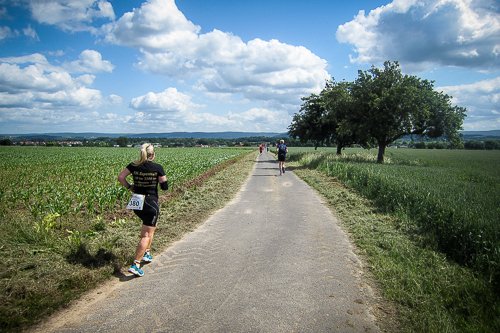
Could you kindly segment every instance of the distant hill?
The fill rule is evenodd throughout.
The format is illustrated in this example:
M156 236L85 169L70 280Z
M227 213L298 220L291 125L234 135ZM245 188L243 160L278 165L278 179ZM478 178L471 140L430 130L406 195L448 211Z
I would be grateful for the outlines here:
M492 130L490 131L460 131L466 136L474 136L493 137L500 137L500 130Z
M199 139L203 138L210 139L235 139L251 137L288 137L287 133L253 132L182 132L160 133L140 133L136 134L122 133L97 133L93 132L83 133L64 132L60 133L38 133L16 134L0 134L0 138L17 138L50 140L55 140L71 138L76 139L87 139L103 137L116 138L123 136L130 138L192 138ZM489 131L461 131L464 135L464 140L483 140L491 138L500 138L500 130L493 130ZM402 139L409 140L409 136Z
M489 131L460 131L464 136L462 137L462 141L469 141L473 140L478 141L483 141L489 139L500 139L500 130L493 130ZM408 141L412 139L412 137L410 136L406 136L402 138L399 140L403 140ZM421 140L416 134L415 136L414 134L413 139L417 141ZM427 139L431 141L436 139ZM426 140L425 138L422 140Z
M194 138L198 139L202 138L211 139L235 139L249 137L275 137L288 136L287 133L277 133L255 132L183 132L161 133L142 133L138 134L112 133L77 133L66 132L62 133L38 133L16 134L11 135L7 134L0 134L0 137L22 137L28 139L34 138L45 139L63 139L67 138L82 139L86 139L102 137L116 138L122 136L130 138Z

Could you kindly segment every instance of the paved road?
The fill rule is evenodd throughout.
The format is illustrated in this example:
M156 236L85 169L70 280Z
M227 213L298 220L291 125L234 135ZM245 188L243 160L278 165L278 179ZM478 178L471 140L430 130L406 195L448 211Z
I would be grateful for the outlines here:
M224 208L215 213L205 224L168 248L144 268L145 276L140 278L124 278L115 280L97 294L88 296L47 325L38 327L39 331L62 332L379 332L369 313L368 301L371 296L370 288L362 284L360 263L352 251L346 236L336 224L336 219L322 203L320 197L304 182L289 171L280 177L276 160L265 153L260 155L254 169L235 199Z

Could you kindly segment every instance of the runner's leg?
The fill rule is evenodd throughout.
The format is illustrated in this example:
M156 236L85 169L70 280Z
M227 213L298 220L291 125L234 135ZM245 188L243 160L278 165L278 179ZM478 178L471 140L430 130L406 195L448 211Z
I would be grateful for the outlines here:
M142 225L141 234L141 238L137 246L135 257L135 260L140 261L145 253L146 249L150 248L150 247L156 227L146 226L147 225Z

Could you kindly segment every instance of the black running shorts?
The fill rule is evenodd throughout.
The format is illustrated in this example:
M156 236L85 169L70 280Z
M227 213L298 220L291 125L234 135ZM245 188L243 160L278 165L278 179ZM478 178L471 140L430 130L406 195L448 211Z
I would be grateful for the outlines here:
M287 155L279 155L278 153L278 161L280 161L285 162L286 156Z
M156 227L159 213L159 206L157 197L153 196L146 196L143 208L143 210L134 210L135 214L142 220L144 225L152 227Z

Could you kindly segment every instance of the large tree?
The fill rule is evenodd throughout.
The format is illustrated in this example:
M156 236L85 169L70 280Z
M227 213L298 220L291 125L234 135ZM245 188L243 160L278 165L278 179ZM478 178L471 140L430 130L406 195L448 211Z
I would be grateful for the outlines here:
M342 131L342 123L346 121L347 117L351 112L354 104L350 90L351 83L343 81L338 83L334 80L329 80L326 84L320 95L312 94L308 97L301 98L304 102L299 112L295 114L292 123L288 128L290 137L297 138L302 142L312 141L316 148L326 143L337 146L337 154L340 155L343 148L352 144L358 143L365 146L367 141L366 136L362 133L357 133L350 128Z
M321 97L315 94L312 94L308 97L303 97L302 100L304 101L299 112L295 114L291 124L288 128L288 135L293 138L299 138L300 142L304 143L311 140L316 148L328 142L329 135L328 134L329 129L325 119L326 110L322 101Z
M342 124L341 131L347 133L365 133L371 138L372 142L378 144L379 149L377 163L383 163L386 145L407 135L427 136L433 138L444 137L456 145L460 142L458 130L462 129L462 125L466 109L451 105L451 97L442 93L436 92L433 88L433 82L416 77L402 74L398 62L386 61L383 69L373 67L367 71L358 71L358 77L351 86L351 93L355 106Z
M327 82L325 88L320 94L325 110L326 110L324 123L325 123L328 129L328 141L337 146L337 155L340 155L343 148L352 144L360 144L366 147L367 137L361 132L342 130L348 126L342 126L352 112L355 104L350 89L351 83L345 81L339 82L332 80Z

